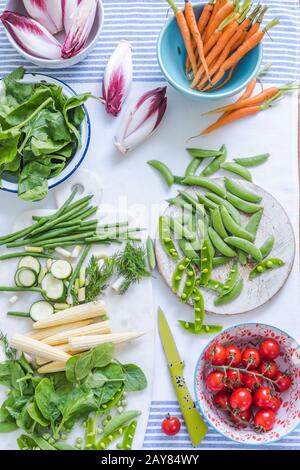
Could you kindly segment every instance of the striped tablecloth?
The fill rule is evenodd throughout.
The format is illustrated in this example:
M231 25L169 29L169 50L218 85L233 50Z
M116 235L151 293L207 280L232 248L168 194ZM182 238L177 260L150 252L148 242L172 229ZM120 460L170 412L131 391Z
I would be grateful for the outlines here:
M96 47L84 62L71 68L52 71L55 76L72 84L88 83L97 84L101 82L105 63L120 39L127 39L133 44L134 58L134 80L140 82L158 82L163 80L156 58L156 47L157 37L162 26L170 13L165 0L103 0L105 11L105 18L103 30ZM273 63L272 69L262 80L280 84L292 81L299 77L299 64L297 59L299 55L300 25L300 12L298 0L266 0L262 2L270 7L265 18L267 22L277 16L281 18L281 24L271 31L272 38L267 37L264 41L264 61ZM148 427L144 444L145 449L192 449L186 428L183 426L182 431L178 436L171 438L164 436L160 430L161 422L167 412L173 413L178 416L182 415L176 401L153 401L150 413ZM29 71L36 71L36 67L26 61L10 46L3 28L0 26L0 76L7 74L17 66L24 66ZM211 428L201 446L201 449L250 449L254 447L237 444L226 439ZM300 449L300 428L279 442L266 446L265 449L274 450ZM5 0L0 0L0 10L4 10ZM177 0L178 6L184 2ZM41 72L49 72L48 69Z

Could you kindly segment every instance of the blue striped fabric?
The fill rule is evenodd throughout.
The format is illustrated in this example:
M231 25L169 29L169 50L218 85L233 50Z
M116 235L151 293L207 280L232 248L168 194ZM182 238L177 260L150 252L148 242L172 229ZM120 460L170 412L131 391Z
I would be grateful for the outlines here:
M134 80L144 82L163 80L156 58L156 44L158 35L167 18L171 13L165 0L103 0L105 11L105 18L103 30L95 48L84 62L69 69L55 70L56 77L71 83L99 83L107 60L120 39L127 39L132 43L134 51L134 63L135 67ZM269 9L265 17L266 23L278 15L282 23L271 32L272 40L268 37L264 39L264 60L273 63L273 67L264 79L277 83L283 83L294 80L299 74L299 65L297 59L299 48L300 12L298 0L264 0L264 4L268 5ZM17 66L24 65L29 71L33 71L37 68L28 63L10 46L2 26L0 32L0 77L12 70ZM5 0L0 0L1 11L5 5ZM177 5L183 4L182 0L178 0ZM48 70L39 70L43 73Z

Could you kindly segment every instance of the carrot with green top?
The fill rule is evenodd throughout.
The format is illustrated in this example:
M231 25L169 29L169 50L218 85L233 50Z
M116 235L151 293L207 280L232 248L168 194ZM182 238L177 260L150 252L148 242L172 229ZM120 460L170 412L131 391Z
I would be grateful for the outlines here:
M244 43L246 39L248 35L248 33L254 20L257 15L261 10L261 5L258 5L253 11L246 19L246 29L245 29L243 34L239 40L238 39L234 45L233 43L232 49L233 51L239 47L240 45ZM257 31L259 28L258 26Z
M205 34L207 29L210 28L211 24L219 10L227 3L227 0L216 0L216 2L213 9L210 19L204 31L203 30L203 34Z
M280 23L280 19L274 19L267 25L263 29L259 31L249 38L229 57L225 61L221 66L218 72L213 78L212 81L204 90L205 91L212 86L216 85L223 77L227 70L228 70L242 59L249 51L253 49L261 42L268 30Z
M192 69L194 74L196 74L198 68L194 50L192 45L192 41L190 31L185 17L183 11L179 10L175 4L173 0L167 0L167 1L173 10L176 18L179 29L180 29L185 46L187 54L190 60Z
M197 23L194 12L193 6L189 0L185 0L185 13L186 21L196 44L199 57L202 65L205 71L208 81L210 81L210 77L208 68L204 54L203 43L201 35L198 29Z
M246 40L258 31L263 21L264 16L267 10L268 10L268 6L264 6L261 11L259 15L256 20L254 19L248 32L247 33L245 40L246 38Z
M211 36L204 46L204 51L205 57L217 43L221 37L223 32L225 33L230 27L233 22L239 18L239 13L233 12L224 20Z
M203 42L205 43L224 20L224 19L228 17L228 15L232 13L235 7L234 3L228 2L226 4L219 9L213 18L210 24L211 25L208 25L204 35Z
M261 105L252 106L239 109L228 114L224 117L219 118L216 122L208 127L203 131L201 135L207 135L220 128L224 126L244 118L250 116L255 115L271 106L273 102L277 100L282 96L282 92L278 92L275 96L265 103Z

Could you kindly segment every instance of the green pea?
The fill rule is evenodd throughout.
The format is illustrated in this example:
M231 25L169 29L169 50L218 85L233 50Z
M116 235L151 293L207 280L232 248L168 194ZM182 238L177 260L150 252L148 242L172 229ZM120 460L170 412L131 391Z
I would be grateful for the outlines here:
M163 163L157 160L151 160L147 162L147 163L158 171L161 175L169 187L173 185L174 181L174 177L170 169Z
M216 280L210 279L207 284L206 286L207 288L216 292L220 294L221 293L224 286L221 282Z
M201 252L201 270L200 285L205 286L206 286L210 277L212 270L212 260L213 256L210 248L208 240L204 240L203 246ZM206 261L203 260L205 259Z
M183 277L184 272L188 267L190 264L190 259L186 258L181 261L180 262L175 269L175 270L172 277L172 289L174 293L178 293L181 281Z
M252 176L249 170L246 168L236 163L231 163L233 162L225 163L227 162L223 163L222 162L221 167L222 169L232 173L236 174L241 177L250 182L252 181Z
M226 304L231 302L238 298L243 288L243 280L241 279L239 280L238 280L232 289L229 293L223 296L219 297L215 300L215 305L217 306Z
M227 200L237 209L245 213L253 214L254 213L259 211L263 208L262 207L254 203L245 201L242 199L232 194L228 193L227 194Z
M179 247L183 254L195 264L195 265L200 266L200 263L199 256L195 250L193 248L192 244L186 240L182 239L183 240L178 240Z
M193 300L194 304L195 322L195 332L200 331L203 324L205 312L204 304L204 300L202 294L199 289L195 288L192 295Z
M133 410L135 411L127 411L120 414L114 416L104 428L104 437L111 435L115 432L119 430L125 423L132 420L141 414L141 412L139 411Z
M234 287L237 281L239 272L238 271L238 265L236 261L235 261L232 266L228 276L225 282L225 284L221 292L220 297L222 297L230 293L231 291Z
M187 274L188 278L183 289L182 295L181 296L181 300L182 302L186 302L190 297L192 295L195 284L196 278L196 274L194 269L191 269Z
M225 177L224 179L224 183L227 190L232 194L246 201L254 203L260 203L262 199L262 197L256 194L240 185L236 183L236 181Z
M173 259L177 259L180 257L179 256L174 244L169 235L169 229L163 216L162 215L159 219L159 232L160 240L164 249L166 253L172 257Z
M254 259L259 262L262 260L262 256L260 250L251 242L247 240L237 237L226 237L225 242L232 246L241 250L248 254Z
M196 330L196 326L195 323L188 322L181 320L177 321L181 327L188 332L195 335L210 334L215 334L221 332L223 328L221 326L213 325L202 325L200 329Z
M137 421L135 420L130 423L125 429L123 435L123 440L121 444L117 447L121 450L131 450L132 448L134 438L136 433L137 425Z
M249 278L253 279L259 275L269 270L275 269L281 267L285 264L281 259L277 258L271 258L273 259L268 259L261 262L260 264L256 265L250 273Z

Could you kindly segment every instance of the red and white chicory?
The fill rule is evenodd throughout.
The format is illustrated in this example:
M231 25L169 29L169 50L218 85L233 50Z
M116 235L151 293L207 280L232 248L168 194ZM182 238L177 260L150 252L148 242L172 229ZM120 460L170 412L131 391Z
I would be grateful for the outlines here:
M31 18L37 21L48 30L51 34L55 34L63 30L62 9L62 0L23 0L23 3L28 13Z
M61 0L62 4L62 12L64 28L66 33L68 33L71 26L73 17L75 12L77 8L81 2L81 0Z

